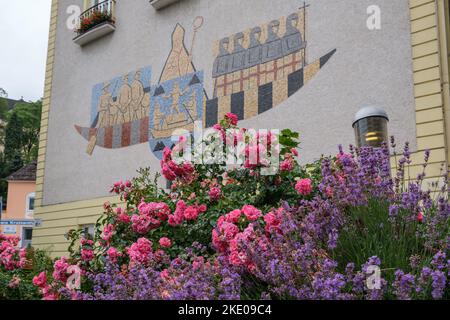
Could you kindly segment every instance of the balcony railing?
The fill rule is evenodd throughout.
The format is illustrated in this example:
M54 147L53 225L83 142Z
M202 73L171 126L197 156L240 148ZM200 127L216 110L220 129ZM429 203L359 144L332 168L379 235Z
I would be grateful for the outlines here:
M79 44L83 45L107 34L115 30L115 0L106 0L88 9L81 14L79 18L79 25L76 31L77 35L74 41Z

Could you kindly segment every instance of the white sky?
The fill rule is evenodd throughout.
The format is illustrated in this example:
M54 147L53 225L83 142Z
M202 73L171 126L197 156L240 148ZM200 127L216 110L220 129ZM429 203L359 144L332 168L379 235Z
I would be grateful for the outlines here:
M43 96L46 58L50 14L51 0L0 0L0 87L4 89L8 92L8 97L12 99L19 99L23 96L24 100L35 100L39 99Z

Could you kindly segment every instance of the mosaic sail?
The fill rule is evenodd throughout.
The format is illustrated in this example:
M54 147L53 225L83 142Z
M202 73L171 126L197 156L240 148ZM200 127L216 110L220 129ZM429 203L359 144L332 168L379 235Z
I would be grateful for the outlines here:
M203 24L203 17L197 17L194 22L191 49L185 47L185 29L178 23L171 36L172 46L157 85L151 85L151 68L147 67L94 87L91 111L92 125L88 127L75 126L78 133L88 141L87 153L92 154L96 146L109 149L122 148L141 143L148 143L153 153L160 158L165 147L172 147L171 137L174 130L181 128L192 132L195 120L202 120L205 127L212 127L229 112L235 113L241 120L251 118L273 109L298 91L317 74L335 53L335 49L311 63L307 61L306 21L307 13L306 6L296 12L264 25L258 26L222 39L216 43L216 51L213 67L212 78L214 86L212 97L209 99L204 89L204 72L196 70L193 61L193 51L196 37Z

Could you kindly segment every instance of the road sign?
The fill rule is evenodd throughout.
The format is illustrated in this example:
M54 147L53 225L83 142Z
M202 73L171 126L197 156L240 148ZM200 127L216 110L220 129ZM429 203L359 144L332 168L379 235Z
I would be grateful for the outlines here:
M12 234L16 234L17 232L17 226L4 226L3 229L3 233L6 234L10 235Z
M0 223L0 225L7 226L14 226L12 225L19 226L30 226L34 227L36 226L40 226L41 222L40 220L1 220Z

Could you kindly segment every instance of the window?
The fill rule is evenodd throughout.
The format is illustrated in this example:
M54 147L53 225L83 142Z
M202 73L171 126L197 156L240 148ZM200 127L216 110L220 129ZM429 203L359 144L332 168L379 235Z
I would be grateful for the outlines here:
M26 215L27 217L31 216L34 212L35 200L35 193L31 193L27 195L26 200Z
M27 248L31 246L32 242L33 232L33 228L25 227L24 227L22 231L22 246L23 248Z

